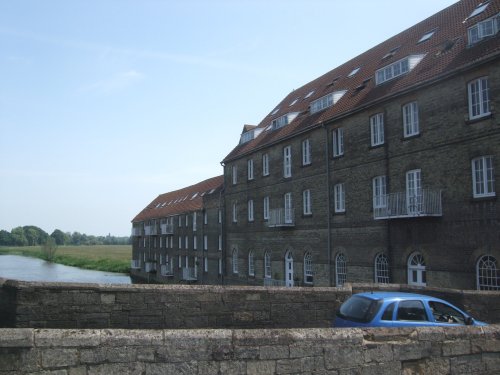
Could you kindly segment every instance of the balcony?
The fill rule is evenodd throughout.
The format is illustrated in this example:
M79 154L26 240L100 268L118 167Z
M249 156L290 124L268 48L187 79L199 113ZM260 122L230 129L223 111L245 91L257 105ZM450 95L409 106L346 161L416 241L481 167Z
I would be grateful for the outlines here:
M155 273L156 271L156 262L148 261L149 262L145 262L145 272L150 273Z
M131 260L131 269L140 269L141 267L140 260Z
M137 227L132 227L131 234L133 236L138 237L136 236L140 236L142 235L142 231L141 228Z
M196 281L197 279L197 270L194 268L186 268L186 267L182 269L182 280L189 281Z
M172 235L174 232L174 226L171 224L161 224L161 234L164 235Z
M264 286L268 287L272 286L283 287L287 286L284 280L281 280L269 278L264 278Z
M294 208L279 208L277 209L273 209L269 211L268 227L291 227L295 226L294 215Z
M145 234L146 235L157 235L157 227L154 225L144 226Z
M164 264L162 266L161 264L160 272L161 276L173 276L173 271L170 265Z
M437 217L442 216L442 190L434 190L426 189L421 191L421 195L408 196L406 192L401 192L389 194L382 198L380 207L374 207L374 219L378 220L383 219L408 218L423 217Z

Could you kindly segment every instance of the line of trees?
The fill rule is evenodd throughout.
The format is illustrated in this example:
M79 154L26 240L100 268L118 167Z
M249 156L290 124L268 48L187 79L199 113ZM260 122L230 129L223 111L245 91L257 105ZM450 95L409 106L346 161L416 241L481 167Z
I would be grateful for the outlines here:
M123 245L131 243L130 238L131 237L99 236L88 235L77 232L63 232L58 229L54 230L50 235L42 229L35 226L25 226L13 228L10 232L4 230L0 230L0 246L37 246L44 245L49 237L53 238L56 245Z

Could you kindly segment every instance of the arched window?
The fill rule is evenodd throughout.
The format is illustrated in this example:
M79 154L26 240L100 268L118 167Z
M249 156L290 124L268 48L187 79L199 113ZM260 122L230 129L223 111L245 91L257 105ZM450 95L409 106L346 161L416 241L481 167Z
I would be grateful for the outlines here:
M309 284L313 283L313 273L312 256L310 252L306 252L304 256L304 282Z
M248 255L248 272L249 276L255 276L254 258L254 254L253 251L250 251Z
M237 249L233 249L232 256L232 267L233 273L237 274L238 272L238 251Z
M389 263L388 258L385 254L379 253L381 254L378 254L375 260L375 283L388 283L390 282L389 277Z
M271 256L269 252L266 252L264 256L264 277L269 279L272 277L271 268Z
M426 266L424 258L421 253L414 253L409 257L408 262L408 284L422 286L426 286Z
M347 280L347 270L346 261L345 257L343 253L339 253L336 257L335 261L336 273L336 285L338 286L342 286Z
M498 270L497 264L497 260L492 256L487 255L480 258L477 263L476 268L477 282L477 286L478 290L500 290L500 274Z

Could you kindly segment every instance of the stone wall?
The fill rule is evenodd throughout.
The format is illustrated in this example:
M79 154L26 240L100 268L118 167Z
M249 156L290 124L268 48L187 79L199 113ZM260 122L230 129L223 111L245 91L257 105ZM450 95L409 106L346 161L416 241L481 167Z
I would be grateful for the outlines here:
M218 328L288 328L329 327L339 305L354 292L366 291L378 289L423 292L444 298L469 312L476 318L491 323L500 323L500 292L465 291L431 288L423 290L402 285L375 286L371 284L360 284L348 285L344 288L274 288L239 286L136 285L114 285L26 282L5 280L0 283L0 327L21 328L114 328L137 329Z
M63 375L94 375L133 374L142 375L169 374L247 374L251 375L274 374L454 374L500 374L500 325L484 327L470 327L402 329L395 330L377 329L337 329L205 330L86 330L0 329L0 375L40 374Z

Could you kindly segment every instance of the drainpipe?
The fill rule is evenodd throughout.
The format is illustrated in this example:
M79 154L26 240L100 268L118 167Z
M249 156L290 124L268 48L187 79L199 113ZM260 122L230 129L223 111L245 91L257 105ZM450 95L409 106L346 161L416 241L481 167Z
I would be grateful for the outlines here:
M225 214L225 204L224 206L225 199L225 195L223 194L225 190L224 182L225 180L225 164L222 162L220 163L223 168L223 185L221 190L219 193L219 206L218 210L220 211L221 218L221 222L219 226L219 231L221 238L221 248L222 246L221 255L221 285L224 285L225 281L224 279L225 267L226 247L224 231ZM219 211L218 214L219 216Z
M327 190L327 249L328 253L327 254L329 274L329 286L333 286L332 282L333 278L332 271L332 252L331 245L332 247L331 224L331 213L330 190L330 179L329 156L329 149L328 134L328 130L322 121L321 126L325 131L326 136L325 139L326 140L325 147L325 158L326 168Z

